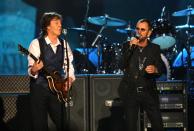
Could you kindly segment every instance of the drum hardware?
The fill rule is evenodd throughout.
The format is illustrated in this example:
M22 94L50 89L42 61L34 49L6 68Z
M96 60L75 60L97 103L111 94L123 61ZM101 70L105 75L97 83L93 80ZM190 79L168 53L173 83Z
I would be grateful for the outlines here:
M127 41L130 41L132 36L135 36L136 34L136 33L135 29L131 29L130 27L126 27L128 28L120 29L121 28L116 29L116 31L122 34L127 35L126 41L123 42L123 43Z
M182 10L174 12L174 13L171 15L176 17L183 16L187 16L194 15L194 8L191 8L190 4L187 9Z
M76 28L78 27L73 27L75 28L68 28L68 30L73 30L78 31L82 33L86 31L86 28L80 27ZM97 33L96 31L87 29L87 32L98 34Z
M123 74L122 70L120 68L120 63L119 59L120 61L122 54L122 45L119 43L112 43L114 44L106 45L103 47L102 56L102 67L104 71L105 74Z
M163 75L162 74L161 78L158 78L158 80L170 80L171 78L171 72L170 65L168 59L164 56L165 55L161 53L161 58L164 64L166 70L165 79Z
M173 25L171 24L170 23L168 20L164 19L159 19L156 21L154 21L153 26L153 31L152 36L156 36L155 37L152 41L154 43L160 45L160 48L163 49L167 49L173 46L176 42L176 40L174 36L175 34L175 30Z
M112 27L125 26L126 24L127 23L123 20L116 18L110 17L106 14L103 16L89 17L88 20L88 22L99 26L108 26Z
M122 29L119 28L115 30L117 31L117 32L125 34L129 34L128 35L132 33L135 33L135 30L130 28L126 28Z
M184 24L186 25L180 25L176 26L176 29L183 29L194 28L194 25Z
M193 15L194 15L194 10L192 7L191 9L191 5L190 7L189 5L187 9L176 12L173 13L172 16L187 16L187 20L185 25L180 25L176 26L176 29L189 29L194 28L194 25L191 25L190 22L190 16Z
M194 15L194 10L189 4L188 8L183 10L179 11L173 13L172 16L187 16L186 24L184 25L180 25L176 26L176 29L186 29L185 34L186 32L187 37L186 44L182 46L184 47L182 50L182 55L183 53L183 49L185 48L189 57L188 57L187 61L187 65L189 69L192 65L191 64L191 51L190 47L191 49L190 40L192 36L191 33L191 29L193 29L194 27L194 25L191 25L190 22L190 16L193 15ZM183 64L183 55L181 56L182 58L181 57L182 62L182 66Z
M174 38L176 32L174 26L169 22L170 21L164 18L164 17L166 13L165 12L165 6L164 6L161 12L161 16L160 19L155 20L152 24L153 30L151 38L152 36L152 42L159 45L162 50L167 49L168 49L173 46L176 42L175 36Z
M192 39L191 29L193 29L194 27L194 25L191 25L190 22L190 17L193 13L194 15L194 9L189 6L188 5L188 9L180 11L179 12L177 16L187 16L187 20L185 25L182 25L176 26L176 28L181 29L186 29L185 33L187 37L186 36L187 40L186 38L186 43L183 45L181 53L178 55L173 64L174 67L178 66L177 65L176 63L178 62L176 62L179 58L181 61L182 66L181 64L182 67L187 66L187 67L189 70L192 65L191 55L193 46L192 48L191 45L191 37ZM187 59L185 61L184 58L185 54L184 56L185 53L187 55ZM186 65L184 65L184 60L186 63ZM185 13L186 12L188 13Z
M100 26L101 26L101 28L97 34L94 40L91 45L92 47L96 45L96 46L98 50L97 53L98 51L97 55L98 53L98 60L97 73L105 73L103 68L100 64L100 57L102 53L101 51L101 47L102 47L100 43L101 42L97 42L99 38L103 37L102 36L102 33L105 28L108 27L115 27L122 26L126 25L126 22L123 20L116 18L110 17L106 14L103 16L89 17L88 20L89 23L94 24Z

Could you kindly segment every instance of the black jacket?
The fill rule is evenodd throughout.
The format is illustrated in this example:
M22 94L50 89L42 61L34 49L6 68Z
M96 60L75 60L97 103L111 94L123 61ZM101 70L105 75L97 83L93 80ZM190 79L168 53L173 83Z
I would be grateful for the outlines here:
M144 48L140 54L139 47L135 46L137 47L132 46L132 47L127 43L125 43L123 44L121 61L121 69L123 70L124 74L124 76L120 84L119 90L119 94L122 95L124 93L131 92L136 90L136 87L141 86L145 87L148 91L152 92L157 90L156 86L156 82L155 78L159 77L162 73L163 69L162 70L163 64L161 57L161 51L159 46L155 44L154 44L149 41L148 45L145 47ZM157 67L158 71L158 73L150 74L146 73L145 70L146 66L148 66L149 65L154 65ZM140 58L144 59L143 66L144 64L143 70L139 71L139 60ZM135 77L137 74L138 78Z

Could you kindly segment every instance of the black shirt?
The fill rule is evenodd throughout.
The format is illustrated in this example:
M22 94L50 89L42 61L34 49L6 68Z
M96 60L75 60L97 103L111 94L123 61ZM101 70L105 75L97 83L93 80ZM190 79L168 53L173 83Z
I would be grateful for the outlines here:
M139 47L130 47L130 45L128 43L124 44L123 49L123 64L124 76L127 77L128 81L130 81L130 85L136 86L137 87L141 86L146 87L151 85L155 83L155 78L160 76L162 69L162 62L160 54L161 53L160 48L159 46L150 42L149 42L147 46L143 48ZM155 65L157 68L159 73L150 74L146 73L145 68L149 65Z

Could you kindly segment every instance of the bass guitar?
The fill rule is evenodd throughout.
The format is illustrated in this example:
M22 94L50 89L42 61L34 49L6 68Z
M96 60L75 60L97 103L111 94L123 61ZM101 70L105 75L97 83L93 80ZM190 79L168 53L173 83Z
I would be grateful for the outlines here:
M52 92L57 95L59 101L62 102L67 102L68 100L68 92L69 91L65 90L66 83L67 79L62 78L61 74L57 71L55 71L49 72L44 66L43 69L42 69L45 74L48 81L49 88L51 91ZM18 48L19 52L20 52L25 55L29 56L36 62L39 60L31 53L26 49L23 47L21 46L23 45L18 44Z

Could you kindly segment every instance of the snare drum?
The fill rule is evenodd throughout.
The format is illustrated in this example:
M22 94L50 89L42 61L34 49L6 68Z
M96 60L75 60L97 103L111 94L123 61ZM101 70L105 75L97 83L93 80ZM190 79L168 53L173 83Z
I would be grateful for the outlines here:
M164 19L159 19L155 21L154 21L152 25L153 29L152 36L152 42L161 46L159 47L162 49L167 49L171 47L176 43L175 34L175 29L174 27L168 20Z

